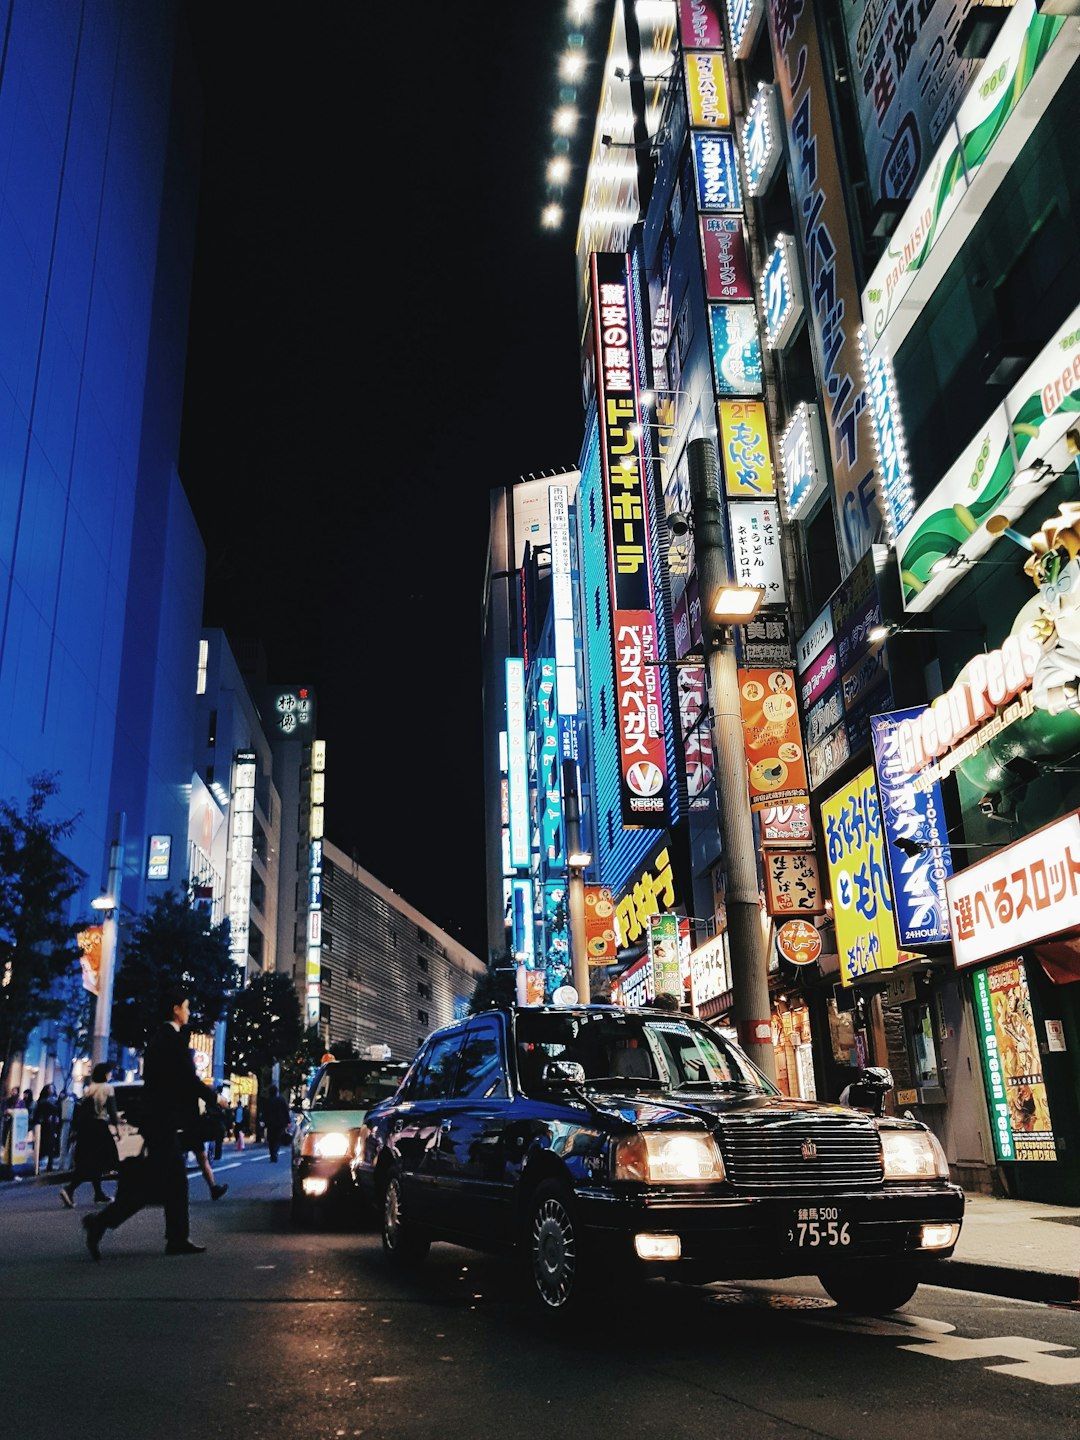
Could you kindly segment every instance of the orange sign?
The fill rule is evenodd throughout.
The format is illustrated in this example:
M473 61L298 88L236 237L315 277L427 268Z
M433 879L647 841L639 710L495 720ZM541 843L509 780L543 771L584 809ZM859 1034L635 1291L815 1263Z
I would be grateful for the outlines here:
M97 996L101 961L102 925L91 925L77 933L77 942L79 946L83 988L93 995Z
M815 962L822 952L822 943L820 933L810 922L800 919L793 919L785 922L778 929L776 935L776 945L781 956L796 965L806 965Z
M755 669L738 671L751 809L760 810L795 801L807 802L809 793L804 750L796 700L794 672L788 669Z
M615 908L611 890L599 885L584 885L586 951L590 964L605 965L613 963L617 957L617 946L615 930Z

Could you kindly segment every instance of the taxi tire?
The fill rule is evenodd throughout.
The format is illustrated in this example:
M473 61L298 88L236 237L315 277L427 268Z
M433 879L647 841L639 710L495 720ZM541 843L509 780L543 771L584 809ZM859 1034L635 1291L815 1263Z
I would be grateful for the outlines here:
M523 1247L527 1270L527 1282L532 1301L541 1314L548 1318L582 1314L596 1297L587 1256L583 1254L581 1231L572 1194L567 1186L558 1180L547 1180L538 1185L527 1207Z
M868 1315L884 1314L900 1308L912 1298L919 1285L920 1278L911 1265L875 1262L871 1261L819 1273L819 1282L841 1310Z
M382 1192L382 1206L381 1227L383 1251L387 1258L396 1265L404 1268L419 1265L426 1259L431 1242L428 1236L414 1227L403 1215L400 1174L395 1172L390 1175Z

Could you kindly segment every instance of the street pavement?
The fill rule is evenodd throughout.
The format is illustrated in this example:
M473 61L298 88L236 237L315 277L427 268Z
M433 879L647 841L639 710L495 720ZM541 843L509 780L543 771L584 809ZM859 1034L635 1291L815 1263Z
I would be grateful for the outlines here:
M951 1288L1038 1302L1080 1307L1080 1206L1061 1206L968 1193L962 1230L953 1258L934 1263L932 1273L927 1273L927 1283L945 1285ZM18 1186L59 1184L66 1176L56 1173L0 1182L0 1194ZM265 1151L265 1147L248 1146L247 1151ZM287 1151L282 1151L282 1161L288 1165Z

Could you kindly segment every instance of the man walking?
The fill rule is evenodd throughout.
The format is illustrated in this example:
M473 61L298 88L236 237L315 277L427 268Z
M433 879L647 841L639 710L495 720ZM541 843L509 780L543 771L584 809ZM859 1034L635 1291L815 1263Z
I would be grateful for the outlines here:
M270 1161L276 1163L281 1142L288 1128L290 1116L287 1103L275 1085L271 1085L263 1110L263 1115Z
M164 1204L166 1255L188 1255L202 1253L206 1247L190 1241L184 1130L200 1098L210 1107L222 1103L217 1093L198 1079L186 1032L190 1009L187 992L173 991L166 996L167 1017L147 1046L143 1065L145 1117L141 1127L146 1146L147 1187L133 1192L121 1183L115 1200L102 1211L83 1218L87 1247L93 1259L100 1260L100 1243L106 1229L114 1229L152 1200Z

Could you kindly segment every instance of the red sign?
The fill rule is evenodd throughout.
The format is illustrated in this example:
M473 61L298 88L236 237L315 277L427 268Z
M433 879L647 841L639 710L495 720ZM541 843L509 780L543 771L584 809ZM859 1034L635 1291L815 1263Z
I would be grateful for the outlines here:
M604 965L612 963L617 959L617 945L615 929L615 909L612 891L600 885L585 885L584 890L586 948L589 964Z
M800 919L787 920L776 932L776 945L781 956L796 965L806 965L816 962L822 951L822 943L819 931L810 922Z
M753 301L755 296L752 282L742 219L737 216L708 215L700 217L700 233L706 285L706 299L719 301Z

